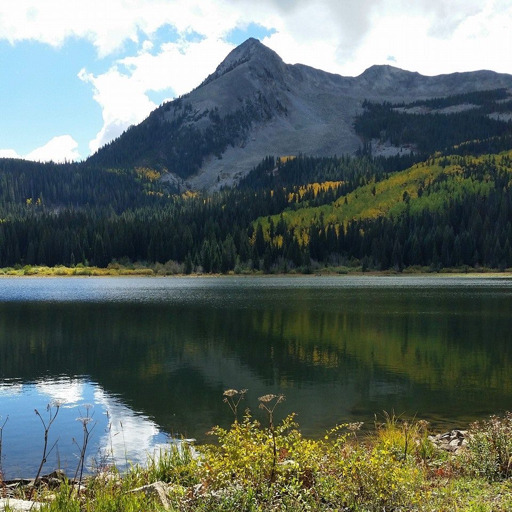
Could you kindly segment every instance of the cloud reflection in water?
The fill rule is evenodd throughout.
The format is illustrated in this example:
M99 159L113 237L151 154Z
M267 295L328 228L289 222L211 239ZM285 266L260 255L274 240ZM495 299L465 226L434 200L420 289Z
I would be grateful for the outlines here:
M76 419L88 415L92 416L92 421L88 425L92 432L87 450L87 463L89 471L102 462L115 463L122 469L128 463L133 464L145 462L148 455L169 442L168 438L150 418L134 411L114 396L108 394L101 386L84 378L61 378L57 379L43 379L32 383L4 382L0 385L0 425L7 419L3 432L3 444L1 466L6 478L35 476L42 452L44 430L39 417L33 412L36 408L46 422L49 417L48 406L55 408L60 403L58 416L50 431L49 446L56 444L42 472L48 473L57 468L63 468L69 476L73 476L77 466L84 425Z

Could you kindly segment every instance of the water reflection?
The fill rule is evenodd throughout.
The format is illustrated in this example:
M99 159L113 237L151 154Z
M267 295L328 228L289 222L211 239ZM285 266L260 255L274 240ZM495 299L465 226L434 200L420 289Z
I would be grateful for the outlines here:
M44 428L41 419L47 424L52 416L57 415L54 423L50 429L48 446L52 447L44 469L49 472L56 468L64 469L71 477L76 470L83 437L83 424L81 418L92 417L87 429L92 431L87 451L87 468L91 468L115 463L121 470L128 463L144 462L149 454L159 447L169 443L168 437L145 415L137 414L103 389L99 385L84 379L59 378L39 380L32 383L4 382L0 387L0 401L2 414L0 427L3 423L2 467L5 478L34 477L41 459L44 439ZM35 409L39 412L41 418L36 414Z
M455 426L509 408L512 396L512 281L492 280L404 278L366 279L327 278L163 279L66 279L2 280L0 288L0 378L5 392L0 395L0 416L10 415L4 436L4 468L10 458L20 468L37 463L42 428L32 409L44 410L47 402L64 397L67 404L58 420L63 429L59 436L59 457L74 470L72 437L81 438L81 426L75 419L86 402L94 404L96 426L91 458L112 445L116 454L136 460L164 438L162 432L207 440L206 432L215 424L227 425L233 418L221 398L226 388L249 388L246 404L257 414L257 397L272 392L283 392L287 398L279 413L297 412L302 430L309 435L321 435L325 429L343 421L373 421L373 414L384 410L420 416L439 426ZM15 431L11 421L15 412L31 429L27 435L36 447L30 454L9 454ZM117 430L112 440L107 436L107 409Z

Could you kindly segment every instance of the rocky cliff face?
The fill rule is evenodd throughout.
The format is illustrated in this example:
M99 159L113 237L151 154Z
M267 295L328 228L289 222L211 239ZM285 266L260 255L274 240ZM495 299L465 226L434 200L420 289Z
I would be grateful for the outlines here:
M166 133L146 137L134 155L124 153L120 159L125 165L147 165L164 167L171 172L168 178L177 180L194 189L209 189L232 183L268 155L282 156L301 153L316 156L329 156L355 152L362 145L353 127L354 118L361 108L364 99L375 101L405 102L481 90L512 87L512 76L483 71L430 77L388 66L373 66L357 77L342 77L299 64L293 65L285 64L277 54L255 39L249 39L231 52L212 74L197 88L187 95L154 111L144 123L133 129L132 138L145 126L160 126ZM185 143L180 142L183 133L187 134L187 144L202 149L195 166L181 167L179 158L186 158L190 150L180 157L169 159L169 154L178 154ZM115 155L116 147L121 147L124 135L109 146L108 150Z

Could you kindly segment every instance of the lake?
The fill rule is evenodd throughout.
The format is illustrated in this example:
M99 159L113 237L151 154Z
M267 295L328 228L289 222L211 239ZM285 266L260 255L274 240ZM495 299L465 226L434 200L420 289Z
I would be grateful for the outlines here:
M1 464L6 477L35 476L43 444L43 424L60 403L59 412L49 434L53 448L44 471L60 467L73 476L84 430L78 418L93 417L87 428L92 429L87 459L89 466L143 461L155 448L184 436L207 442L209 429L216 424L227 426L234 418L221 396L227 388L248 388L246 406L260 419L257 397L269 393L283 393L287 400L279 406L280 418L294 411L304 434L317 437L340 422L364 421L369 427L383 411L429 420L435 429L467 426L469 422L512 408L512 279L451 277L383 277L305 277L145 278L5 278L0 280L0 390Z

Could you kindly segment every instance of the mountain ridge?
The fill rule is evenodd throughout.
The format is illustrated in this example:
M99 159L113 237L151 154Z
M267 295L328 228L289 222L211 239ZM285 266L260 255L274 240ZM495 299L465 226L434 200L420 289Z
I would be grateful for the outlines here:
M329 156L346 153L352 154L362 146L363 142L354 129L355 116L362 112L362 101L392 102L415 101L481 90L503 88L512 89L512 76L488 71L457 73L431 77L387 65L372 66L356 77L345 77L300 64L287 64L273 51L252 37L230 52L214 71L194 90L178 99L159 107L143 122L130 130L91 157L92 162L133 167L139 165L158 168L168 181L190 189L213 189L236 182L267 155L296 155L301 153L316 156Z

